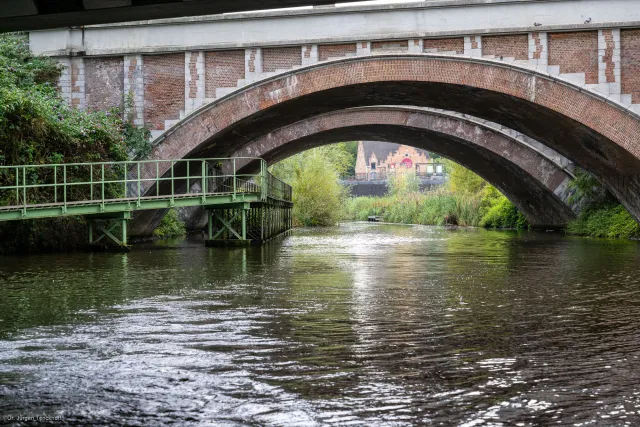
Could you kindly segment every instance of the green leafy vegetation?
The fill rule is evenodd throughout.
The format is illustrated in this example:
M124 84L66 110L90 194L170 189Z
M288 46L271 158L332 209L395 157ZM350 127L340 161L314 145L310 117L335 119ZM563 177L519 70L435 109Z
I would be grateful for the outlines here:
M154 230L153 234L155 237L164 238L186 235L186 228L184 222L180 218L176 209L170 209L167 213L163 218L161 224Z
M334 225L340 220L343 203L346 197L346 188L339 183L339 177L345 174L353 160L352 155L347 149L346 144L341 143L319 147L305 151L279 162L271 168L273 174L291 185L293 190L293 212L294 226L327 226Z
M150 149L148 130L136 128L123 118L117 109L105 112L92 112L80 111L69 106L61 97L56 87L56 81L62 70L51 58L33 56L29 51L27 38L13 34L0 35L0 165L34 165L89 162L121 161L146 155ZM1 251L9 252L42 249L74 248L86 237L86 222L79 218L60 218L29 221L11 222L0 224ZM68 180L79 180L88 181L89 173L86 168L69 168ZM50 171L38 174L34 172L27 177L29 184L53 182ZM0 172L0 183L7 186L15 183L15 172L11 169ZM45 199L46 192L39 194L35 192L29 194L30 202L37 203ZM15 192L0 193L0 203L11 203ZM116 197L121 188L107 187L106 197ZM74 188L77 197L81 197L83 192L89 192L88 186ZM117 167L107 173L121 174Z
M494 228L514 228L519 229L528 227L526 220L513 204L494 187L472 172L450 161L445 161L449 177L449 183L437 190L425 193L419 192L419 182L417 176L410 174L397 174L388 179L389 195L384 197L367 197L351 198L347 201L344 211L344 219L357 220L366 220L368 216L381 216L385 222L412 224L478 226Z
M579 169L576 173L576 179L569 185L574 192L569 202L580 204L583 208L579 217L568 224L566 231L570 234L595 237L618 238L625 238L640 237L640 225L616 199L591 175Z

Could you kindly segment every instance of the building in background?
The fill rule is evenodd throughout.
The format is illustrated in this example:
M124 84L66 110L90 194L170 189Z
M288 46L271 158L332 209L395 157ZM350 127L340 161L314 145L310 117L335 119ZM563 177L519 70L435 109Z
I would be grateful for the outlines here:
M355 169L355 176L356 180L381 180L386 179L389 174L398 173L406 173L410 172L420 176L443 175L443 165L434 162L428 151L401 144L376 141L359 141Z

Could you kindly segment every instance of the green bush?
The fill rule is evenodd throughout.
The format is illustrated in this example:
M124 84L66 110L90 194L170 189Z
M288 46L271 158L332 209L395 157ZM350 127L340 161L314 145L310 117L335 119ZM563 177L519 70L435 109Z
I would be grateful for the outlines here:
M608 206L592 209L588 209L582 212L579 218L569 223L566 231L571 234L595 237L620 238L640 237L640 226L636 220L632 217L622 205L618 204L613 204Z
M163 218L159 226L154 230L153 235L157 237L165 238L184 235L186 234L186 228L184 223L179 217L177 210L171 208Z
M497 228L520 229L526 228L528 224L523 214L503 195L494 187L490 185L486 185L482 190L481 194L480 211L482 216L479 222L480 226L488 228Z
M628 212L599 182L596 178L582 170L578 169L576 173L576 178L570 184L570 189L574 191L568 202L582 207L582 211L578 218L567 225L566 232L570 234L595 237L620 238L640 237L640 225Z

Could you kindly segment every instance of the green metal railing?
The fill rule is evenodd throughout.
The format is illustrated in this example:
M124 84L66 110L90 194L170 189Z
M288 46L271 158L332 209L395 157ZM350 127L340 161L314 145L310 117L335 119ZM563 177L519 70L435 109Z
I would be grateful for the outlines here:
M258 158L210 158L205 159L156 160L114 162L5 166L0 167L0 221L6 220L130 211L144 209L156 209L177 206L192 206L237 201L264 201L268 198L291 202L291 187L276 178L268 172L266 162ZM256 174L240 174L236 167L248 161L260 161L260 172Z

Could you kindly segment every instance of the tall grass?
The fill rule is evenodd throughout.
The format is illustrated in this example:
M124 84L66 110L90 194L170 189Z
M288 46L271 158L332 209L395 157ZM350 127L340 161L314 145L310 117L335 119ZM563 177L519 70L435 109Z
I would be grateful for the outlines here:
M365 220L370 216L381 216L385 222L408 224L437 225L454 224L464 226L508 227L509 228L524 227L527 223L510 222L506 220L496 221L494 217L490 220L485 218L488 212L495 216L494 204L490 204L483 207L483 198L481 194L465 195L456 194L445 188L425 193L415 192L383 197L365 197L351 198L346 201L344 209L344 219L351 220ZM501 200L497 203L505 203Z
M400 175L390 178L389 195L384 197L361 197L348 199L344 205L343 218L349 220L365 220L370 216L380 216L387 222L409 224L479 226L499 228L526 228L527 223L524 217L507 198L476 175L465 169L461 172L462 167L449 164L448 169L455 171L450 178L450 184L426 193L419 192L410 175Z

